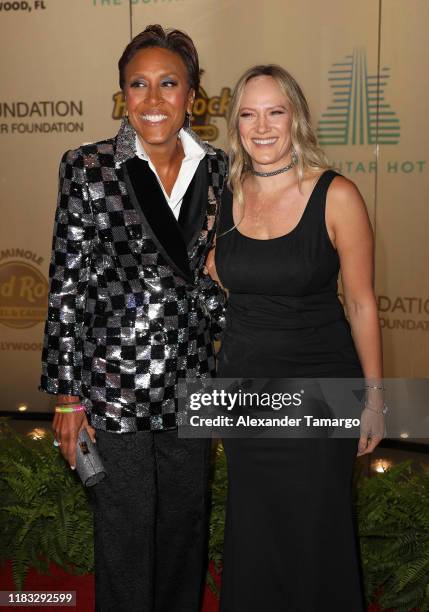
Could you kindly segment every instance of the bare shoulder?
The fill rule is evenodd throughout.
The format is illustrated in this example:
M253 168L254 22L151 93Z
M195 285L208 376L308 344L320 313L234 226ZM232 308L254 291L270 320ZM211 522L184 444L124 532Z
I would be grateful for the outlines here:
M326 212L325 216L328 232L333 243L339 251L344 249L345 244L348 247L356 242L362 244L365 242L371 243L372 229L367 209L363 198L354 182L342 176L338 175L332 181L328 189L326 200Z
M361 205L365 206L363 198L354 182L341 175L337 175L332 181L328 188L327 199L333 207L340 206L344 207L344 205L353 206Z
M328 189L326 203L326 214L328 222L335 223L335 221L339 221L347 219L355 219L358 217L367 216L367 209L363 198L358 188L355 183L341 175L337 175L332 181Z

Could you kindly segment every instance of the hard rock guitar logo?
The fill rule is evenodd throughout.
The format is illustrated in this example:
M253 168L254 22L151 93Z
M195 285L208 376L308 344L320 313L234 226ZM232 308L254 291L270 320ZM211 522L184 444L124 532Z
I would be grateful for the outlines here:
M343 61L332 64L328 78L332 93L332 102L322 114L318 123L317 134L320 145L361 145L376 144L391 145L398 144L400 137L400 122L385 97L385 90L390 77L390 68L382 67L379 73L368 74L366 51L356 47L352 54L344 57Z

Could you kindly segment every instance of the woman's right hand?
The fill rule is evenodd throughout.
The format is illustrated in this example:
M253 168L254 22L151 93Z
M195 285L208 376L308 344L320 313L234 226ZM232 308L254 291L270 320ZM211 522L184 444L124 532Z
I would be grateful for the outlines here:
M221 286L222 285L217 273L215 261L215 246L209 252L205 263L204 272L209 275L213 280Z
M54 432L55 438L59 444L59 448L62 454L69 464L72 470L76 468L76 449L78 436L81 430L85 428L91 439L95 444L95 429L89 426L86 415L84 411L77 411L75 412L66 413L56 412L55 414L52 426ZM76 403L80 402L79 397L63 396L58 396L58 403L63 405L71 403Z

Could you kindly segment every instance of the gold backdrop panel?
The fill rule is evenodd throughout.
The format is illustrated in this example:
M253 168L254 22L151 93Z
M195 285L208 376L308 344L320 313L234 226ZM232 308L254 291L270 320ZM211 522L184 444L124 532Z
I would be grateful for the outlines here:
M36 410L48 409L53 399L38 391L43 324L46 311L47 281L53 219L56 204L59 160L65 150L114 134L118 126L112 117L113 102L112 96L117 87L117 60L129 38L130 29L128 4L112 6L108 10L95 6L92 0L30 0L11 4L24 9L1 11L0 51L3 59L0 71L2 90L0 98L0 126L2 179L0 183L0 194L4 222L0 225L0 344L2 409L14 410L21 402Z
M429 87L425 76L429 60L427 41L427 25L429 21L429 4L424 0L403 3L399 0L390 0L382 3L381 42L381 69L379 119L379 143L390 140L393 144L380 144L376 220L377 234L376 269L377 291L379 295L380 316L383 332L386 375L398 377L424 377L428 376L429 352L429 243L427 237L429 222L429 210L427 203L429 188L428 148L429 120L427 110ZM392 107L385 106L388 100Z

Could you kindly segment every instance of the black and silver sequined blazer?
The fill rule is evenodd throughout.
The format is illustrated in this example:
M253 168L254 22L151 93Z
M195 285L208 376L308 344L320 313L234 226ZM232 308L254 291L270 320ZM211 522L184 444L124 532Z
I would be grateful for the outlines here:
M214 235L221 195L227 172L226 154L199 141L206 152L184 197L178 222L166 203L157 180L147 163L136 156L134 130L125 119L116 137L67 152L61 161L59 194L55 220L50 275L49 307L45 329L40 389L49 393L81 396L91 424L96 428L119 433L136 431L175 428L177 420L177 379L182 378L209 377L214 374L215 363L212 339L221 331L224 321L224 295L215 283L201 272Z

